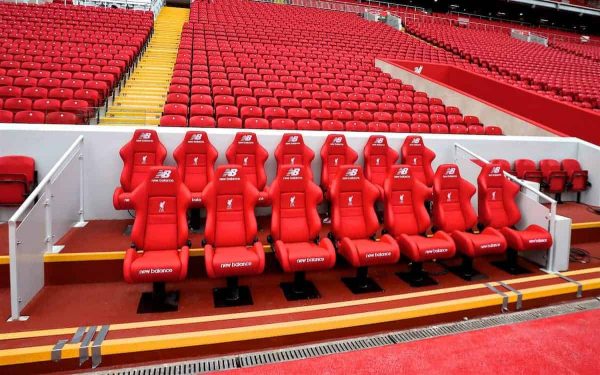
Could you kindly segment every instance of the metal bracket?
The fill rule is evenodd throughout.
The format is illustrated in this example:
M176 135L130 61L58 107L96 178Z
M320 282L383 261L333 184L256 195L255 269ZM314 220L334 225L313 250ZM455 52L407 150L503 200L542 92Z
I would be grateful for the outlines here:
M489 289L503 298L502 309L501 307L501 312L508 312L508 299L509 299L507 295L496 288L489 283L485 283L484 285Z
M82 337L85 332L86 328L84 325L83 327L79 327L69 342L71 344L75 344L81 342Z
M51 360L54 362L59 362L61 359L61 355L63 347L64 347L68 340L63 339L58 341L53 348L51 352Z
M566 276L559 273L556 273L557 276L566 281L574 284L577 285L577 289L576 298L581 298L582 296L583 289L583 285L579 282Z
M95 368L99 366L102 360L101 353L101 346L109 330L109 325L104 325L96 337L92 345L92 368Z
M498 281L499 284L503 287L513 292L517 295L516 310L520 310L522 307L522 297L523 297L522 293L518 290L505 283L501 281Z
M83 339L80 346L79 353L79 367L89 359L89 352L88 347L92 339L96 332L97 326L91 326L88 330Z

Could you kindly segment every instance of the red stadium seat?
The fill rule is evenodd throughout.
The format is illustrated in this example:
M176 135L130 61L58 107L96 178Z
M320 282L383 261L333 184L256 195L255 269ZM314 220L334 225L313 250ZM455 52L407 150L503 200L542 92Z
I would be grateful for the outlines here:
M22 111L15 113L13 120L16 123L43 124L45 120L45 113L38 111Z
M138 306L138 313L177 311L179 292L166 292L164 283L184 280L187 274L190 242L188 238L187 209L191 200L190 192L182 182L175 167L153 166L147 170L140 185L131 194L131 207L137 211L131 234L132 247L127 250L123 265L124 280L129 283L153 282L153 293L143 293Z
M477 192L473 185L461 177L458 167L454 164L444 164L439 166L434 176L433 193L433 224L438 229L450 233L463 260L462 264L457 267L450 267L451 271L466 280L471 280L481 275L473 267L473 258L490 254L503 254L507 248L506 241L499 230L487 226L481 233L477 227L478 218L471 204L471 197Z
M342 134L329 134L326 139L320 151L321 159L321 177L320 181L321 187L326 193L328 191L331 183L336 176L339 168L343 165L354 165L358 158L358 154L347 144L345 136Z
M380 193L380 197L383 198L383 184L388 173L390 167L395 164L400 154L387 145L387 137L380 135L372 135L368 139L363 151L364 161L364 174L366 179L376 186Z
M503 135L503 132L501 128L497 126L485 126L484 129L485 134L488 135Z
M483 166L478 179L478 201L479 221L482 225L500 230L507 242L507 260L493 263L500 268L513 275L531 272L517 264L518 251L547 250L552 246L552 237L547 230L538 225L533 224L520 231L514 227L521 219L521 214L515 199L520 190L519 186L504 176L504 171L501 165L491 163Z
M547 192L555 194L557 202L561 202L561 193L565 191L567 187L568 176L566 172L562 170L560 164L557 160L551 159L544 159L539 161L540 168L543 178L543 186Z
M210 116L192 116L189 120L189 127L211 128L212 128L216 127L216 123L214 119Z
M434 174L432 166L432 163L436 156L434 152L425 146L422 137L418 136L407 136L401 147L401 163L406 164L411 166L411 176L429 187L433 187L433 180Z
M437 285L436 281L427 275L423 268L423 262L438 259L452 258L455 254L456 250L455 244L450 235L441 230L427 236L425 232L430 231L431 221L424 202L431 199L432 190L424 184L412 173L414 167L406 165L395 165L390 168L384 184L385 203L384 216L385 227L389 234L397 240L400 248L400 253L409 258L411 262L410 272L398 274L401 278L412 286L420 286Z
M208 183L214 179L214 166L218 155L217 151L210 141L205 131L188 131L185 135L182 141L173 152L173 156L177 165L179 174L183 182L191 192L191 207L202 207L202 192Z
M23 111L27 111L32 109L32 101L31 99L23 98L7 98L4 102L4 110L9 110L14 112Z
M0 110L0 123L12 123L14 115L13 114L11 111L4 110Z
M264 165L268 157L268 153L265 148L261 146L255 133L245 132L237 132L233 141L226 151L227 163L240 165L244 173L244 180L256 187L259 191L263 191L266 185L267 179Z
M293 120L289 119L284 119L278 118L280 119L273 119L271 122L271 129L286 130L296 130L296 124Z
M206 186L203 192L202 197L207 213L203 244L205 251L205 263L208 276L212 278L227 277L227 288L214 289L214 301L216 307L245 305L252 304L252 299L249 289L238 285L238 276L262 274L265 264L265 257L262 244L257 240L257 226L254 210L259 199L259 192L253 183L246 179L243 165L232 164L219 166L216 171L215 179ZM238 133L234 142L243 142L247 135L252 135L252 139L257 139L253 133Z
M320 294L312 282L305 280L305 272L331 269L335 264L335 250L330 238L319 239L321 223L317 207L324 197L319 188L308 175L310 167L300 164L291 165L287 164L278 168L278 173L269 190L269 195L272 202L271 231L269 240L279 263L285 272L295 272L294 283L281 283L281 287L287 300L294 300L319 298Z
M224 116L217 119L217 127L220 128L242 128L242 121L240 118L231 116Z
M396 263L399 259L400 255L398 244L390 234L383 234L379 241L375 241L375 236L379 228L379 224L374 207L375 202L380 196L380 190L364 177L360 166L352 165L345 165L340 167L335 179L330 184L330 194L332 222L332 232L331 236L337 245L338 253L351 265L357 269L357 277L341 279L354 294L378 291L382 290L375 281L368 277L368 267L371 266Z
M577 203L580 199L581 192L587 190L591 185L588 180L588 171L582 169L580 163L575 159L564 159L561 163L561 169L567 173L568 190L577 193Z
M46 124L68 124L73 125L81 123L80 118L76 115L72 113L66 112L54 111L56 112L51 112L47 113L45 120Z
M113 204L115 209L120 210L132 208L130 197L131 192L145 180L150 169L155 166L160 166L164 163L167 153L166 149L159 139L155 130L143 129L136 129L130 141L122 147L119 153L124 165L120 177L120 186L116 188L113 197Z
M534 161L527 159L518 159L514 161L516 176L520 179L539 183L541 185L543 178L542 172L538 170Z
M37 173L35 169L35 159L25 156L10 155L10 156L0 156L0 205L5 206L17 206L22 204L33 190L37 182Z
M305 119L297 121L297 129L300 130L321 130L321 124L316 120L308 119Z
M313 151L309 147L304 144L303 136L298 133L284 133L280 142L277 146L274 153L278 168L284 165L302 165L306 166L303 176L311 181L313 180L313 177L311 164L315 156Z
M263 118L247 118L244 122L244 128L249 129L269 129L269 121Z

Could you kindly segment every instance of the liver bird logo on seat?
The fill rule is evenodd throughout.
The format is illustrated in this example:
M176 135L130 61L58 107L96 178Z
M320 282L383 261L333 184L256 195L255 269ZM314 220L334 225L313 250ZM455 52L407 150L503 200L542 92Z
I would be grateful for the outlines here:
M197 156L193 158L193 165L197 166L198 164L198 159L199 159Z
M452 193L450 192L448 193L447 194L447 200L449 203L452 199Z
M166 201L162 201L160 202L159 203L159 208L158 212L165 212L165 209Z
M147 160L147 155L143 155L141 161L142 164L146 164Z
M226 209L232 209L233 199L234 198L231 198L227 200L226 205Z
M290 207L293 208L295 207L295 201L296 197L297 196L293 195L290 198Z
M348 206L353 206L353 197L352 195L348 197Z
M247 166L248 162L248 157L244 157L243 160L243 165L246 166Z
M400 198L400 204L404 204L404 194L401 194L399 198Z

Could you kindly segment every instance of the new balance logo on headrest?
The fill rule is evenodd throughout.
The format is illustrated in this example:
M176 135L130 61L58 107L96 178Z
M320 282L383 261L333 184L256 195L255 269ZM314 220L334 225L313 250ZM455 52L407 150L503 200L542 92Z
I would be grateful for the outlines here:
M410 146L420 146L421 144L421 138L413 138L410 143Z
M158 170L155 176L152 180L152 182L159 182L163 183L167 182L171 182L175 181L171 178L172 170L169 170L161 169L159 170Z
M152 139L152 133L150 132L142 132L144 133L140 133L140 134L136 140L136 142L154 142Z
M348 168L345 175L346 179L348 177L356 177L358 173L358 168Z
M237 142L241 144L246 143L252 143L253 141L253 134L246 134L242 136L241 135L239 142Z
M453 178L457 177L456 172L457 172L457 168L453 167L448 167L444 173L443 178Z
M408 167L404 167L402 168L398 168L398 169L394 177L395 178L397 179L402 178L408 178L410 177L409 173L409 169Z
M228 168L226 169L225 169L222 175L222 178L229 178L236 177L238 172L238 169L236 168Z
M489 176L494 176L500 174L501 170L501 167L499 166L494 166L491 170L489 174Z
M196 133L192 135L189 140L188 143L203 143L203 138L202 140L203 134L201 133Z
M300 175L300 168L290 168L287 172L286 177L296 177Z
M373 142L373 145L378 145L376 146L382 145L384 144L385 138L381 137L377 137L379 138L375 138Z
M339 146L342 145L343 141L343 137L339 136L332 138L332 140L331 145L335 146Z
M288 137L287 144L297 144L298 142L299 136L297 135L292 135Z

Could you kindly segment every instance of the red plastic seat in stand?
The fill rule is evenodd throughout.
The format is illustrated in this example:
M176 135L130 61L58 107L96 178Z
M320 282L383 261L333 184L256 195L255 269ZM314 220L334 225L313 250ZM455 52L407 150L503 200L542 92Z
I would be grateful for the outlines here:
M179 173L182 178L183 182L188 188L192 195L190 218L190 224L191 228L196 230L200 228L200 212L199 208L203 207L202 198L202 192L208 183L214 179L214 166L218 155L217 151L210 141L205 131L188 131L185 135L183 141L173 152L173 156L177 164Z
M201 196L207 213L203 246L205 250L205 262L207 275L212 278L227 278L227 288L218 288L213 291L215 307L248 305L253 303L249 287L238 285L238 276L257 275L263 272L265 264L265 257L262 243L257 240L257 224L254 211L260 195L254 184L247 180L242 165L229 164L219 166L215 173L215 179L207 184Z
M457 250L462 256L463 260L462 264L456 267L450 267L451 271L466 280L470 281L484 276L473 268L473 258L491 254L503 254L507 248L506 241L500 231L488 226L480 232L478 226L478 219L471 203L471 198L476 192L476 187L462 178L456 164L444 164L439 166L434 176L433 195L433 222L436 229L450 233L456 245Z
M537 250L547 251L552 245L552 237L547 230L538 225L530 225L520 231L514 227L521 219L521 213L515 201L516 196L520 190L520 186L505 177L502 165L490 163L483 167L478 178L478 202L479 220L482 226L498 229L507 241L507 260L492 263L507 272L514 275L529 273L531 272L525 268L517 264L518 252Z
M441 230L431 234L431 221L424 203L431 199L431 190L414 175L412 166L404 165L392 165L384 184L384 200L385 204L384 213L385 228L389 234L397 240L400 248L400 253L410 259L410 272L397 274L406 282L415 287L433 285L438 283L423 270L423 262L438 259L444 259L451 258L455 255L456 249L454 242L449 234Z
M567 176L568 190L577 193L577 201L579 204L581 197L581 193L591 187L591 184L588 180L588 170L583 170L579 162L575 159L564 159L561 163L562 170L566 172Z
M131 207L137 211L131 234L132 247L127 250L123 265L124 280L129 283L138 283L153 282L153 292L142 294L138 307L138 313L176 311L178 307L179 292L166 292L164 283L184 280L187 274L190 243L188 239L187 210L191 200L191 195L187 187L183 184L175 167L153 166L147 172L145 178L130 195Z
M146 179L148 171L155 166L159 166L163 164L167 154L166 149L159 139L155 130L145 129L137 129L134 132L131 140L121 148L119 153L124 164L120 179L121 186L117 187L113 195L113 206L118 210L131 209L130 194L134 189Z
M543 187L547 192L555 195L555 199L560 203L562 203L561 198L561 194L567 189L568 177L567 172L561 169L560 163L556 160L552 159L542 159L539 163L543 178Z
M37 173L35 169L35 160L29 156L11 155L0 157L0 205L5 206L17 206L22 204L33 190L37 182Z
M380 197L380 191L375 185L367 180L363 174L362 167L354 165L345 165L340 167L337 175L330 187L332 230L330 237L336 245L339 254L351 265L357 269L357 277L345 278L341 279L351 291L356 294L381 291L381 287L373 280L368 277L368 267L371 266L396 263L399 259L400 255L398 244L393 237L388 234L381 235L380 241L376 241L376 234L379 228L379 222L375 211L374 204Z
M292 300L319 298L320 294L312 282L305 280L305 272L331 269L335 264L335 249L329 238L319 238L321 223L317 207L323 198L322 190L307 175L307 168L301 164L292 165L288 164L279 167L278 173L269 190L272 207L270 243L281 266L285 272L295 272L294 283L287 282L281 283L281 287L287 299Z

